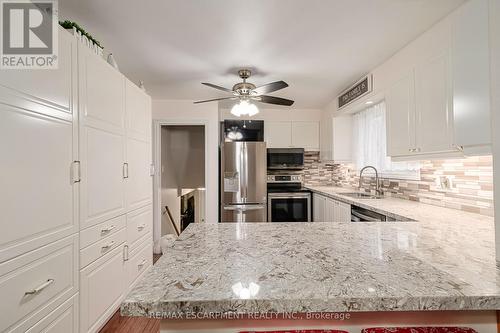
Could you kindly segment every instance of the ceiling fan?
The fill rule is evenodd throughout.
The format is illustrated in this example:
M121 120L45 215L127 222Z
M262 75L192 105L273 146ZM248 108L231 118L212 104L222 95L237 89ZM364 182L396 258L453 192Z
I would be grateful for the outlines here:
M255 114L259 111L254 105L249 103L249 101L257 101L264 103L287 106L293 105L294 101L288 99L266 95L265 94L271 93L279 90L288 87L287 83L283 81L278 81L263 85L258 87L253 84L246 81L251 75L251 71L248 69L242 69L238 71L239 77L244 81L234 85L231 89L226 88L209 83L201 83L204 85L223 91L233 94L232 96L212 99L194 102L196 104L214 101L229 100L240 100L240 105L243 107L253 106ZM245 114L253 115L251 110Z

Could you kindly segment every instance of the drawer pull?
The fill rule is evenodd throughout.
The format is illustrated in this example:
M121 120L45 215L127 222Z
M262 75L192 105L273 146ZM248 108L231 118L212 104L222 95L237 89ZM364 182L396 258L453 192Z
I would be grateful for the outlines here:
M103 250L107 250L113 246L115 242L113 241L111 241L111 242L103 246L102 247Z
M138 231L141 231L146 227L145 224L141 224L143 225L140 225L137 227Z
M146 263L146 259L143 259L141 263L138 264L138 268L141 269Z
M38 287L36 288L25 292L25 296L37 294L41 292L43 290L49 286L56 281L53 279L48 279L47 281Z
M110 232L116 227L113 225L110 226L101 230L101 234L105 234Z

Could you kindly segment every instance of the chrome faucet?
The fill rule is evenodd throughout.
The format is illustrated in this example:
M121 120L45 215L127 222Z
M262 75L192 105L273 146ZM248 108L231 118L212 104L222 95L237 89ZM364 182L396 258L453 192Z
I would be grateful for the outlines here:
M373 169L375 173L376 181L376 195L382 195L383 193L381 189L380 188L380 184L379 179L378 172L376 168L372 166L365 166L360 170L359 181L358 189L361 190L363 173L366 169Z

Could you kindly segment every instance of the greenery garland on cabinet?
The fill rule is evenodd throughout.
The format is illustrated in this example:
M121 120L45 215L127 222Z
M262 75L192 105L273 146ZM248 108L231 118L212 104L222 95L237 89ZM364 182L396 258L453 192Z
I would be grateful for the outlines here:
M69 21L70 20L67 20L63 21L59 21L59 23L63 28L67 29L71 29L75 28L77 31L81 33L81 35L86 37L87 38L96 45L101 48L102 48L99 41L98 41L75 22Z

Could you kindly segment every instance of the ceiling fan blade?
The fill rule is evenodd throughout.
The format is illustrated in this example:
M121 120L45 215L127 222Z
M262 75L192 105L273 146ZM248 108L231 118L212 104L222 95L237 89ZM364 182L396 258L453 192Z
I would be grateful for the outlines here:
M288 87L287 83L283 81L277 81L271 83L260 86L252 90L255 93L259 95L264 94L270 93L284 88Z
M271 96L266 95L262 95L254 98L252 98L259 101L263 103L274 104L279 105L290 106L294 104L294 101L292 100L282 98Z
M237 97L225 97L221 98L218 98L206 100L198 101L194 102L194 104L198 104L208 102L224 100L233 100L239 98Z
M220 90L231 93L234 93L234 91L230 89L219 86L209 83L201 83L204 85Z

